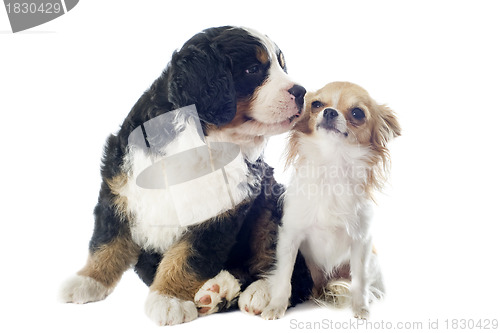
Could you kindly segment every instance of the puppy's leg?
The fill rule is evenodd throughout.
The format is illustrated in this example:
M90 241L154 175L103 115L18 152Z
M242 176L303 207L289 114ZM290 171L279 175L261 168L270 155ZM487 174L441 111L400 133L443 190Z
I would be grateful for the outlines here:
M196 294L205 283L212 283L207 289L214 293L210 295L210 303L204 294L197 299L201 314L211 313L219 310L219 306L213 301L231 301L227 298L235 298L239 290L239 282L230 274L222 270L224 266L241 224L237 221L237 210L233 215L229 215L224 219L219 219L192 226L182 239L167 251L159 265L146 303L146 312L151 319L161 325L172 325L190 321L198 317L197 307L194 302ZM227 291L224 297L216 298L217 288L221 292ZM204 306L209 304L209 309L205 311Z
M371 241L362 240L360 241L354 241L351 247L351 257L350 261L352 281L351 289L352 301L352 307L355 317L361 319L367 319L369 315L369 282L367 271L368 268L370 251L372 250Z
M253 255L247 265L249 274L252 282L241 294L238 301L238 306L241 311L254 315L259 315L269 303L270 299L269 284L267 279L261 278L264 274L268 273L272 270L276 256L276 249L278 228L280 223L281 214L276 214L278 203L278 198L283 192L268 191L273 195L278 195L269 200L271 208L263 206L257 219L251 221L252 228L250 234L250 238L249 242L250 246L249 252Z
M139 248L131 239L126 216L119 213L113 203L116 198L112 195L108 186L103 184L100 194L99 201L94 211L95 219L94 233L90 242L90 249L87 264L76 275L65 282L60 292L61 301L81 304L102 300L110 294L120 279L123 273L136 261L139 254Z
M277 262L276 264L276 268L267 279L270 293L270 301L268 305L263 311L261 315L264 319L277 319L283 316L289 304L289 299L291 295L291 279L296 258L301 241L301 237L291 230L282 227L279 234L276 255Z
M116 238L110 243L102 245L96 250L89 253L87 263L84 268L77 273L77 275L67 281L62 288L60 297L65 302L70 302L80 304L103 300L111 293L125 271L133 264L136 259L138 254L138 250L136 246L131 240L126 237L121 236Z
M167 251L164 256L158 267L155 278L150 288L150 292L145 305L146 314L155 322L161 326L178 324L190 321L196 319L198 315L196 307L193 301L196 291L201 287L203 283L197 275L193 271L188 263L189 259L193 256L193 250L191 244L185 240L181 240Z
M175 245L167 251L159 265L155 278L150 288L150 293L146 302L146 314L159 325L174 325L195 320L199 315L206 315L229 308L240 292L240 285L237 279L227 271L223 270L213 278L206 281L198 274L190 263L200 258L193 249L193 245L184 240Z

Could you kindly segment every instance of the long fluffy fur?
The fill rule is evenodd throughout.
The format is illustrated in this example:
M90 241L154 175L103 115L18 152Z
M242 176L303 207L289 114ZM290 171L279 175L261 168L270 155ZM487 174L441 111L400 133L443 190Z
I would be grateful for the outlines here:
M305 114L290 134L287 152L287 165L294 167L294 175L285 195L283 223L278 239L276 268L267 278L270 295L269 303L262 312L262 318L273 319L281 317L287 308L291 287L283 281L290 280L294 260L299 248L304 256L314 281L314 293L317 300L340 306L350 304L356 317L366 319L369 314L369 302L374 298L383 296L384 288L376 254L372 250L372 242L370 233L371 205L374 190L380 189L385 181L390 161L387 145L392 138L400 135L401 129L394 114L388 107L378 104L359 86L346 82L334 82L306 96L307 109Z

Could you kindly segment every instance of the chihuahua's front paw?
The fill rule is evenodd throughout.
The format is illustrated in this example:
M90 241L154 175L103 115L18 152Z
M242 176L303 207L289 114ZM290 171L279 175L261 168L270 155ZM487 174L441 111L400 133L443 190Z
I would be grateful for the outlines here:
M268 283L266 279L261 279L254 282L246 288L244 292L240 295L238 304L241 311L253 315L257 315L261 314L264 308L269 304L270 300L270 295Z
M367 296L369 294L365 291L361 292L355 288L353 288L352 293L352 308L354 315L354 317L360 319L364 320L368 319L369 315L369 300Z
M369 310L368 306L356 305L354 305L353 303L352 308L354 315L355 318L363 320L367 320L369 317Z

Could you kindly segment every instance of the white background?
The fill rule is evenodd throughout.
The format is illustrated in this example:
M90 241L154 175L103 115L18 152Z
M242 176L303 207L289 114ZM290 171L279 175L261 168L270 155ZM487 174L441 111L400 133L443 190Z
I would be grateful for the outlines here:
M328 310L305 304L290 311L282 320L269 322L237 312L209 316L177 327L157 328L145 315L142 308L148 290L132 271L127 273L107 301L82 306L57 303L56 294L61 282L84 265L93 225L92 213L100 186L99 165L103 144L108 134L115 131L135 102L165 67L173 51L194 34L207 27L230 24L253 27L270 36L285 53L290 75L311 91L330 81L346 80L361 84L380 103L388 103L398 114L404 134L392 143L393 167L391 184L379 198L374 225L374 238L382 263L388 291L386 299L373 305L371 323L422 322L423 327L439 318L439 327L445 329L445 319L500 319L498 256L500 252L498 151L500 58L498 9L494 1L231 1L84 1L64 16L23 33L11 34L6 12L0 8L0 109L2 122L1 137L1 267L0 299L3 306L0 325L15 331L46 330L74 332L187 330L287 331L308 322L327 320L347 324L352 316L349 310ZM267 149L268 160L282 176L278 157L283 145L282 137L272 141Z

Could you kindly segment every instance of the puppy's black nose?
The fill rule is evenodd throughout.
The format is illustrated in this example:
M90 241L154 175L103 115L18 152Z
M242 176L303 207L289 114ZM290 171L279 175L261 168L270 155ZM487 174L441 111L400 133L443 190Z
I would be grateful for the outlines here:
M299 85L294 85L293 87L288 90L288 92L297 98L302 98L305 96L306 90L305 88Z
M302 86L298 85L294 85L293 87L288 90L288 91L291 95L295 97L295 101L300 110L301 107L302 108L304 101L304 97L306 93L306 89Z
M332 120L337 117L338 117L338 112L336 110L329 108L328 108L324 110L323 115L324 119L328 120L328 121Z

